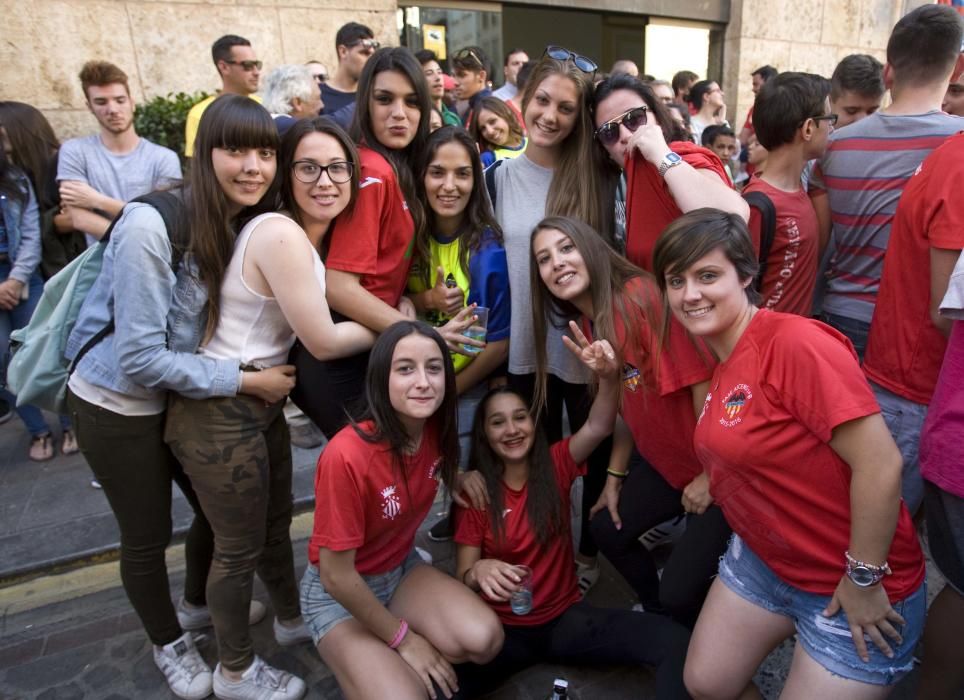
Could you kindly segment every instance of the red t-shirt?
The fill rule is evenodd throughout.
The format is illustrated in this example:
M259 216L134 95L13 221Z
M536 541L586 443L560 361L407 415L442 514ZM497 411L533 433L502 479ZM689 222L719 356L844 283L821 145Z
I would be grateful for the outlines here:
M373 150L360 145L360 189L352 213L338 218L330 234L330 245L325 264L328 268L361 275L361 287L391 306L396 306L406 287L414 242L414 224L391 164Z
M522 616L512 613L509 602L487 601L504 624L519 626L535 626L551 621L581 599L576 578L570 526L570 491L573 481L586 472L585 464L575 464L569 450L569 437L552 445L550 451L561 501L560 506L564 515L564 529L546 545L540 545L529 523L526 509L527 501L527 485L517 491L503 484L503 537L497 542L491 530L488 511L458 508L455 543L481 548L483 558L497 559L515 565L527 565L533 570L532 583L533 605L531 612Z
M776 212L776 228L773 241L767 260L767 271L761 289L762 299L761 308L806 316L810 316L818 263L818 225L815 212L810 198L802 187L794 192L787 192L776 188L759 177L753 177L743 193L762 192L772 201ZM761 242L761 220L758 210L751 208L749 229L755 250L759 256Z
M314 525L309 544L309 561L317 567L319 547L323 547L336 551L356 550L355 567L360 574L367 575L385 573L401 565L412 549L417 530L430 510L438 488L438 470L441 460L437 429L431 420L426 425L420 447L416 453L405 458L403 466L398 463L386 443L368 443L360 437L352 426L346 426L330 441L319 457L315 480L315 506ZM372 431L373 425L368 421L360 426L365 431Z
M849 421L880 412L876 400L859 367L853 348L842 334L817 321L790 314L760 310L752 320L729 358L717 367L695 434L696 451L709 473L711 492L729 524L782 580L802 590L821 595L832 595L844 572L851 527L850 508L851 468L828 446L834 428ZM894 573L883 580L891 602L902 599L918 588L924 577L924 562L911 517L902 501L896 529L887 559Z
M670 330L665 348L660 351L659 340L637 306L631 305L636 317L632 322L637 330L639 346L626 347L626 335L621 316L615 308L613 313L618 345L624 360L621 415L633 436L638 452L675 488L681 490L703 471L693 448L693 436L696 420L690 386L707 380L711 377L715 360L706 348L692 339L675 317L671 317ZM641 291L650 301L657 328L662 324L662 304L656 284L648 278L635 278L627 285L626 292L629 297L638 297Z
M936 385L947 343L946 339L935 327L930 316L930 248L964 250L964 199L961 195L961 184L964 180L964 132L950 138L927 158L906 185L897 208L884 261L883 274L867 346L864 369L869 378L897 395L921 404L929 404Z
M625 172L627 184L626 207L627 258L636 265L652 272L652 254L657 240L667 226L682 214L667 186L657 169L634 150L632 156L627 159ZM730 179L718 156L713 151L688 142L671 142L668 147L682 157L685 162L695 169L712 169L728 187L732 187Z

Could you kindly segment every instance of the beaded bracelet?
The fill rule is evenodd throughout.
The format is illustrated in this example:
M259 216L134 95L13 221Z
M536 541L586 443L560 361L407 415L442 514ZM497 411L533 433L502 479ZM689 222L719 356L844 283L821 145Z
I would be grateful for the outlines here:
M626 471L621 472L607 467L607 474L622 479L626 478L628 476L628 472Z
M409 629L408 623L403 618L397 631L389 646L390 649L397 649L404 639Z

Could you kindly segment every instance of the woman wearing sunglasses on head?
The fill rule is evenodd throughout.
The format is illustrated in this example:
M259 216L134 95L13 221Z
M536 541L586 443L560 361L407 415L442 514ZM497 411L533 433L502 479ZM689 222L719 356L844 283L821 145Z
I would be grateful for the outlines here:
M625 250L630 262L652 272L652 249L665 226L686 211L701 207L711 207L738 214L745 219L749 216L749 207L732 187L719 159L713 152L688 141L649 87L632 76L616 75L600 83L593 94L593 113L596 140L607 154L607 202L619 201L621 184L618 174L624 167L626 240Z

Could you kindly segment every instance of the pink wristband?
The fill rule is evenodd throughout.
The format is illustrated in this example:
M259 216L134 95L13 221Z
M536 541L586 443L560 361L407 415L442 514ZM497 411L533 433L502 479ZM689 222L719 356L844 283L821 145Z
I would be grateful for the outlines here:
M397 631L388 648L395 650L402 643L408 631L408 624L403 618Z

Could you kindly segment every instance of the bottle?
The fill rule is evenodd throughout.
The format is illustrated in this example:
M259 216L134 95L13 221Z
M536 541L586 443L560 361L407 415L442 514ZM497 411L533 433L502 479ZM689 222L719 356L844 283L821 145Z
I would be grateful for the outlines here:
M548 700L568 700L568 682L563 679L555 679L553 685L553 691Z

